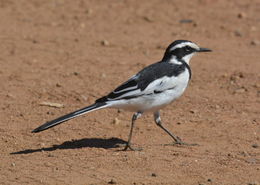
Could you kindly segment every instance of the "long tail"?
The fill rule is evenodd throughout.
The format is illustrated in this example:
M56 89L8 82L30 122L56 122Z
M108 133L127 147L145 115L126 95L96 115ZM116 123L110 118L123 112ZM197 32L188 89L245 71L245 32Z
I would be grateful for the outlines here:
M48 129L64 122L79 116L95 110L101 109L106 107L109 106L107 103L104 102L100 103L98 102L94 104L84 108L78 110L65 115L51 121L47 122L44 124L40 126L32 131L34 133L40 132L44 130Z

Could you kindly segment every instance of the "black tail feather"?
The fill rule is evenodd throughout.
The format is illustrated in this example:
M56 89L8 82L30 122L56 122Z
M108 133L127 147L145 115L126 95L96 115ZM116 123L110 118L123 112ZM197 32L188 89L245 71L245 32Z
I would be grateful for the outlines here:
M55 126L60 124L64 122L79 116L98 109L105 108L107 104L103 102L104 103L96 103L87 107L83 108L78 110L65 115L51 121L47 122L44 124L38 127L31 132L35 133L40 132L48 129Z

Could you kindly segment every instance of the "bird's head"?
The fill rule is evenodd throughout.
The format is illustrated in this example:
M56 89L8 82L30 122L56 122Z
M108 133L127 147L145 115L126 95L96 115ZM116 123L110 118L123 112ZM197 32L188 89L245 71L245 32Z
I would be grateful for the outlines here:
M163 61L173 62L178 63L179 59L185 61L188 65L191 58L195 53L200 52L209 52L213 50L211 50L206 48L202 48L190 41L186 40L176 40L168 46L165 52L163 59Z

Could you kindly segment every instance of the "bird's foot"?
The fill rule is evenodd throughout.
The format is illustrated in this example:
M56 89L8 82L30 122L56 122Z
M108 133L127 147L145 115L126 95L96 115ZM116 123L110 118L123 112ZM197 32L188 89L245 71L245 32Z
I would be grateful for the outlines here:
M132 151L140 151L143 149L141 148L133 148L130 144L126 144L125 148L121 151L127 151L128 149Z

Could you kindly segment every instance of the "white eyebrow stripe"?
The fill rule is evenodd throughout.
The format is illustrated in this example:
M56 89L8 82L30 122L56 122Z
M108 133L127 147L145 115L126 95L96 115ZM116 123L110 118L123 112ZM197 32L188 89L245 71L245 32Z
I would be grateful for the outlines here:
M183 48L181 47L189 46L195 49L199 50L199 47L195 44L191 42L185 42L178 44L170 49L170 51L172 51L178 48Z

